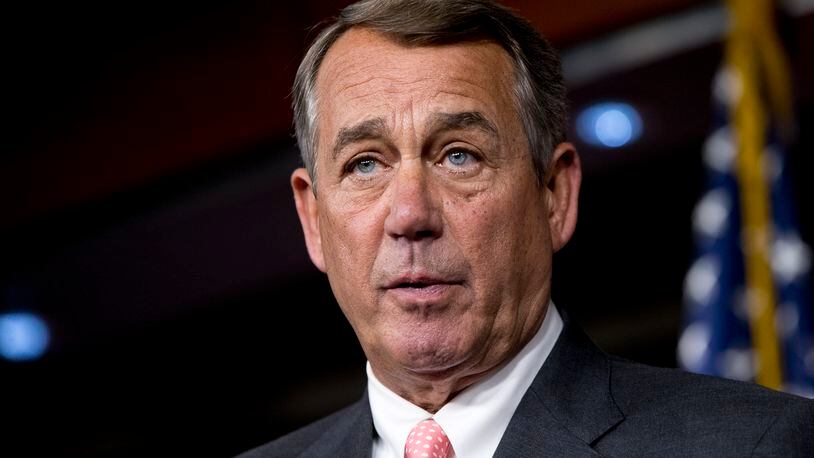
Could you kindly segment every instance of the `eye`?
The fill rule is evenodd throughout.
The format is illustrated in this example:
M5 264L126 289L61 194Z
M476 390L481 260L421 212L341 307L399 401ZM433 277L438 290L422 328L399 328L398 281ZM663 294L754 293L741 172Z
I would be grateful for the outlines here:
M371 174L376 168L378 162L371 158L364 158L359 160L352 164L352 171L357 173L364 174Z
M453 167L459 168L473 165L477 160L476 156L472 153L463 149L457 148L449 151L445 156L444 161Z
M345 165L343 175L352 179L367 181L377 177L383 173L388 167L388 165L376 156L365 154L357 157L350 161Z
M457 166L464 165L470 157L469 153L463 151L458 150L448 153L447 157L450 163Z

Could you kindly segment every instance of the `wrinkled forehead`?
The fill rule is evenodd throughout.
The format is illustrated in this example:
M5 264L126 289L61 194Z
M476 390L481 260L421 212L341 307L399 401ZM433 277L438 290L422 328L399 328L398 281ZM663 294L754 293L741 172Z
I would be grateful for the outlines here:
M510 57L500 45L486 40L437 45L412 45L400 43L382 34L363 28L353 28L342 35L327 52L318 71L316 82L317 123L321 131L352 121L343 118L363 116L369 111L398 111L411 104L425 104L414 108L426 111L445 110L445 105L463 105L454 108L483 111L485 116L492 118L504 117L507 109L516 113L513 94L514 68ZM367 112L356 113L361 108Z

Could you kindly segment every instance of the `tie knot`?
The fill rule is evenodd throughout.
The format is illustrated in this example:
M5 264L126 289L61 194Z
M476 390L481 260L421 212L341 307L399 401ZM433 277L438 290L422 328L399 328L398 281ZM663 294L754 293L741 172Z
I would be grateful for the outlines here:
M436 422L432 419L428 419L419 423L413 428L408 436L405 446L404 455L405 458L448 458L453 456L451 444L446 434Z

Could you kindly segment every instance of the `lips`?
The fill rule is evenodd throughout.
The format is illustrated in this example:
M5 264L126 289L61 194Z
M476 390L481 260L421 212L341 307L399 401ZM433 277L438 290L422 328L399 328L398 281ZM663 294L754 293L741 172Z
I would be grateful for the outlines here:
M456 279L428 276L402 276L388 282L385 287L386 290L400 299L409 302L431 302L441 300L454 288L463 282Z
M463 282L457 279L445 276L421 275L401 275L385 282L385 289L410 288L422 288L431 287L437 285L449 285L460 284Z

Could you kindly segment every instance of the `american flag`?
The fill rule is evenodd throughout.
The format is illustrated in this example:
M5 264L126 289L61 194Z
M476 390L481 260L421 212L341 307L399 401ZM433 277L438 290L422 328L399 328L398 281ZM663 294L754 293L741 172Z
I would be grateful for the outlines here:
M789 86L778 87L778 81L787 82L788 78L761 79L761 64L777 63L778 55L760 58L762 54L777 54L779 46L771 46L759 41L775 39L774 34L761 30L771 26L771 19L750 20L738 14L759 3L770 9L771 1L731 0L729 4L737 23L727 43L727 60L713 82L714 127L703 148L703 160L707 175L706 189L692 215L697 254L685 280L685 325L678 346L678 364L690 371L759 383L814 398L814 315L808 298L812 251L799 235L784 148L779 135L788 119L771 115L784 99L781 91L789 91ZM766 92L775 98L765 103L761 100Z

